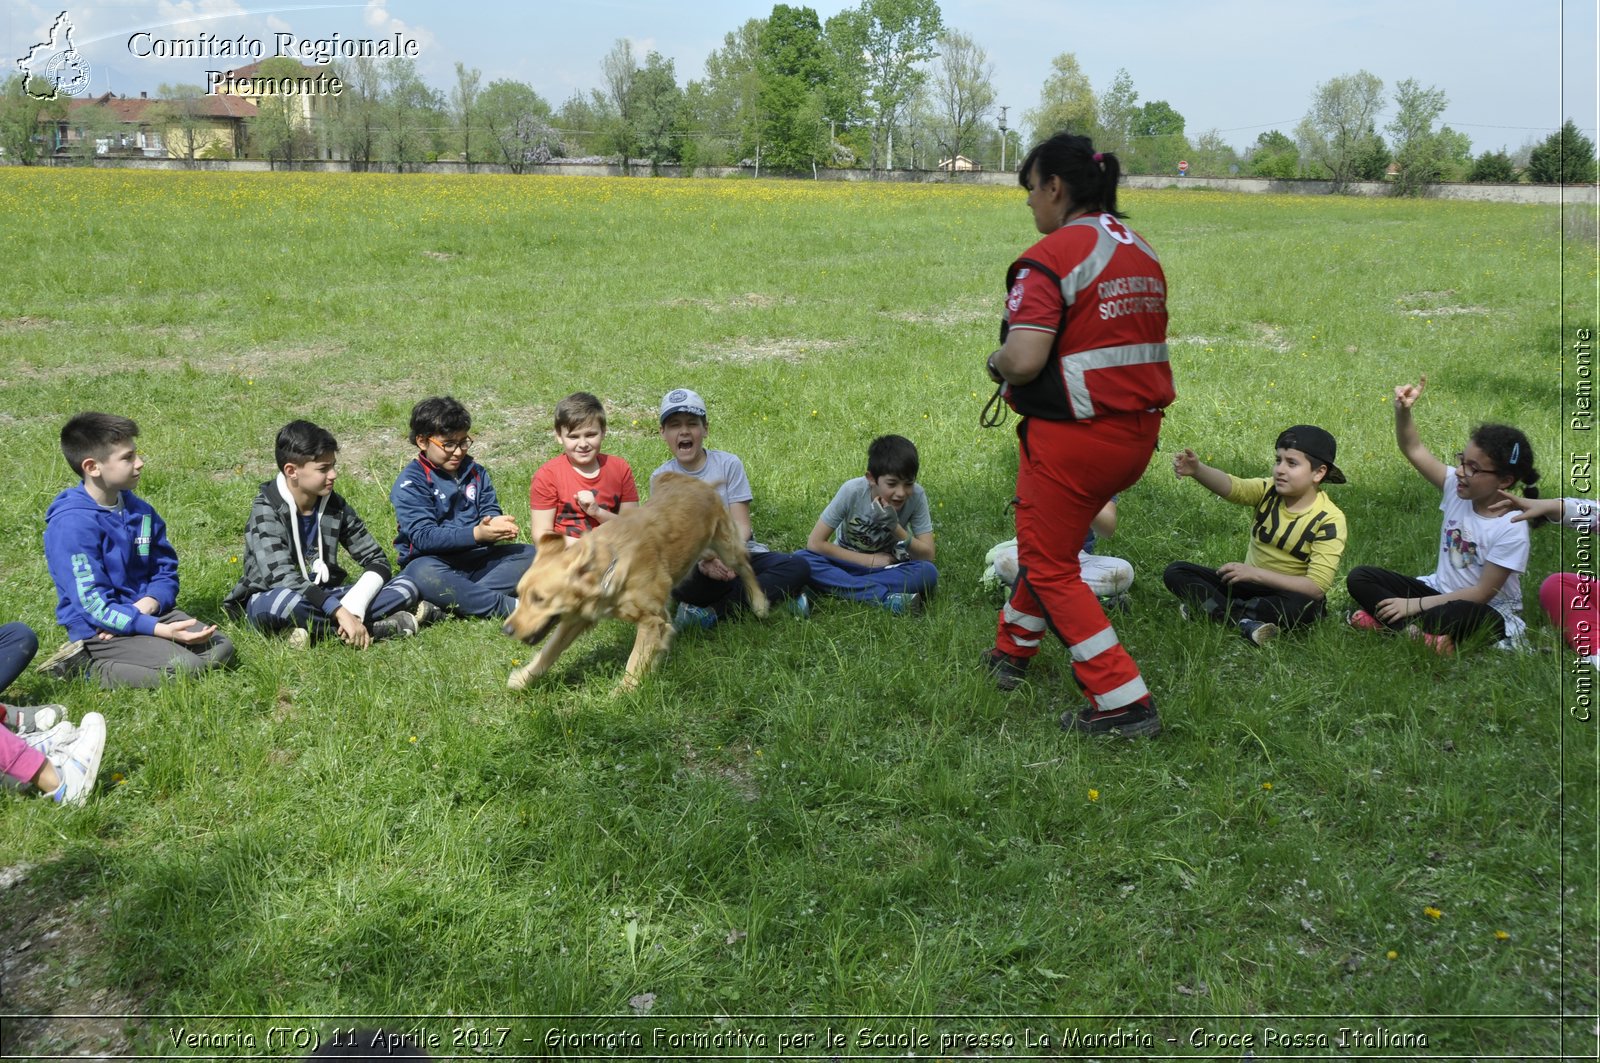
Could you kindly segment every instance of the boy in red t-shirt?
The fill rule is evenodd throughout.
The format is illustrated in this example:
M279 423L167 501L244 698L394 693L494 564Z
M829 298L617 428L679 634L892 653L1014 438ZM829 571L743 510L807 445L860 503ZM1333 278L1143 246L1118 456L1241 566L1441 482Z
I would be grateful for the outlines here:
M565 452L537 469L530 488L532 541L553 530L573 540L623 511L639 506L639 497L630 466L623 458L600 452L606 429L605 410L599 399L586 392L577 392L558 402L555 412L555 436Z

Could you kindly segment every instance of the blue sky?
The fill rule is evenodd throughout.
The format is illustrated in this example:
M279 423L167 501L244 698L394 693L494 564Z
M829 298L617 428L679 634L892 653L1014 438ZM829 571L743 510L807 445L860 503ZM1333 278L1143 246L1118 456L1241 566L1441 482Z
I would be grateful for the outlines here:
M1190 137L1215 127L1227 142L1243 147L1268 128L1289 132L1306 112L1316 83L1365 68L1383 79L1387 90L1404 77L1444 89L1450 102L1443 120L1472 138L1474 153L1540 139L1569 115L1593 138L1597 122L1596 5L1592 0L1531 0L1522 6L1484 0L1340 0L1322 5L1275 0L1098 0L943 0L945 24L972 35L995 62L999 102L1010 106L1011 123L1036 104L1053 56L1074 51L1097 91L1107 86L1119 68L1127 68L1142 101L1164 99L1185 116ZM93 92L154 93L161 82L202 82L204 69L241 65L228 59L154 59L130 55L127 37L141 29L162 37L194 38L201 32L259 40L270 56L276 31L311 37L375 38L400 32L420 43L419 68L435 87L447 88L458 60L483 71L484 82L503 77L526 81L553 104L599 85L599 60L619 36L674 60L680 83L703 76L705 59L731 29L771 11L771 0L567 0L563 2L392 0L283 4L233 0L0 0L7 15L0 24L7 64L38 40L64 6L76 24L75 43L93 68ZM824 20L852 3L825 0L813 5Z

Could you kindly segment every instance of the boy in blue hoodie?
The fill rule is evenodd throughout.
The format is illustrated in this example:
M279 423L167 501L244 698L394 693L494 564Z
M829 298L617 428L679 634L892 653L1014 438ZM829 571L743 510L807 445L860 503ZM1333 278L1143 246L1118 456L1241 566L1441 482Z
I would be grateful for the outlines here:
M460 402L449 396L426 398L414 406L410 420L410 438L420 453L401 473L389 495L399 525L395 542L402 577L413 582L426 602L463 616L505 618L515 609L514 591L521 576L533 562L535 546L516 542L521 532L513 519L502 512L487 470L471 458L471 416Z
M48 507L43 541L49 571L58 593L56 616L70 640L38 669L62 678L87 672L107 688L119 686L152 687L176 672L194 674L232 662L235 646L212 625L204 625L175 607L179 587L176 553L167 538L165 523L149 504L133 493L144 464L133 444L139 427L128 418L93 412L76 415L61 429L62 454L83 482L60 493Z

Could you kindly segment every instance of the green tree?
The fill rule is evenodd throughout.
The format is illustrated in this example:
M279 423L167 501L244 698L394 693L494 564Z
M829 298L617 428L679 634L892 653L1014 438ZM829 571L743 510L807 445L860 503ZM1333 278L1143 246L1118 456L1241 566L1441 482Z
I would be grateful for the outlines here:
M996 97L993 81L994 66L984 49L966 34L955 30L946 30L939 38L939 57L931 84L934 101L931 130L941 155L953 162L960 155L976 156L980 128L992 111Z
M1225 177L1239 169L1239 157L1234 148L1224 142L1219 131L1213 128L1200 135L1194 142L1189 153L1191 175Z
M1089 79L1082 71L1074 53L1062 53L1051 61L1052 72L1043 86L1039 107L1026 113L1024 120L1030 130L1032 139L1036 143L1062 132L1092 136L1096 129L1097 115L1096 101Z
M485 156L505 165L514 173L522 173L528 163L548 161L562 150L559 137L551 126L551 107L530 86L516 81L501 79L490 83L477 98L478 122Z
M257 115L247 120L246 127L251 150L274 165L308 157L313 147L311 135L299 112L300 96L272 95L259 99ZM303 66L296 60L285 56L276 56L261 62L257 77L273 79L292 79L304 76Z
M692 134L694 164L708 166L722 165L753 155L760 135L760 76L757 66L761 37L766 25L765 19L749 19L740 28L725 35L723 47L712 51L706 60L704 81L690 81L685 90L685 120Z
M823 92L828 70L820 23L813 9L779 4L774 7L760 34L757 56L759 134L762 165L782 171L797 171L809 166L827 149L828 129L824 111Z
M1309 162L1325 168L1337 191L1356 178L1357 159L1368 165L1374 156L1372 143L1374 119L1383 104L1383 82L1373 74L1363 70L1351 75L1337 77L1318 85L1313 93L1311 109L1295 131L1302 156Z
M158 89L158 100L148 113L150 125L161 135L163 145L171 156L182 160L190 167L211 140L205 97L202 89L199 85L162 83Z
M1294 140L1276 129L1259 135L1249 155L1248 172L1255 176L1279 179L1289 179L1298 176L1300 169L1299 150Z
M1386 127L1394 146L1394 160L1398 169L1392 189L1395 195L1417 195L1443 178L1455 147L1452 139L1434 130L1433 124L1447 106L1447 97L1444 91L1432 86L1424 88L1413 79L1404 79L1395 85L1396 115Z
M1394 160L1390 149L1373 127L1369 126L1365 133L1356 140L1349 161L1349 180L1373 182L1386 180L1389 165Z
M631 42L624 38L619 38L604 58L601 65L605 97L610 104L607 124L613 146L619 156L625 175L635 150L637 135L634 125L633 105L634 101L633 85L639 70Z
M861 7L830 20L829 27L840 35L835 51L856 49L862 58L865 112L871 128L870 168L877 170L881 161L893 167L893 130L906 112L927 74L918 67L935 56L934 43L944 26L936 0L863 0Z
M1585 184L1594 182L1596 178L1595 144L1579 131L1572 119L1568 118L1560 129L1531 151L1528 166L1529 179L1535 183Z
M376 111L378 156L381 161L393 164L399 172L437 156L442 140L440 132L445 120L445 102L443 96L423 81L413 60L397 58L385 61L379 69L382 92Z
M1119 69L1108 89L1100 95L1097 105L1095 143L1099 150L1118 154L1119 159L1128 151L1132 126L1138 111L1138 94L1126 69Z
M478 133L481 72L476 68L468 70L463 62L458 60L455 64L456 82L451 91L450 102L462 160L470 169L472 164L493 157L493 147L474 143L474 134Z
M1486 151L1476 159L1467 175L1467 181L1475 183L1513 183L1516 179L1516 168L1510 156L1503 149L1495 152Z
M578 156L587 157L613 153L615 149L615 126L618 120L615 109L608 97L598 90L592 90L587 97L576 92L565 101L555 115L555 123L564 144L570 144Z
M1176 173L1178 162L1188 154L1188 144L1184 134L1185 120L1167 101L1156 100L1148 102L1136 110L1129 128L1130 142L1127 166L1130 172L1157 174Z
M677 139L679 135L683 94L676 82L673 62L652 51L646 55L644 66L637 71L631 85L630 109L637 147L651 162L652 174L658 173L661 163L674 161L678 158Z
M353 170L364 170L378 158L379 120L379 105L382 92L381 77L376 63L368 57L357 57L339 65L335 71L344 86L339 96L331 98L328 131L330 146L337 156L349 161Z
M35 95L25 91L25 75L18 73L7 78L0 85L0 150L6 159L29 166L54 149L48 124L64 121L67 115L66 101L62 98L40 99L36 95L53 95L42 90Z

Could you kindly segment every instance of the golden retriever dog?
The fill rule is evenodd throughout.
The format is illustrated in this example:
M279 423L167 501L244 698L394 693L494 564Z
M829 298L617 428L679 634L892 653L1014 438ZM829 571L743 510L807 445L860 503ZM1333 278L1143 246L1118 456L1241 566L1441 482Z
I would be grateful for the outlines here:
M553 634L530 663L511 672L507 686L518 691L546 672L573 641L603 618L617 618L637 625L635 641L617 692L631 690L668 649L674 636L667 608L673 588L705 557L714 556L738 573L756 615L766 616L769 604L757 582L735 525L715 488L689 476L667 472L655 480L649 503L613 518L573 543L557 532L541 535L535 560L517 584L517 607L504 623L503 632L531 646L540 642L554 628Z

